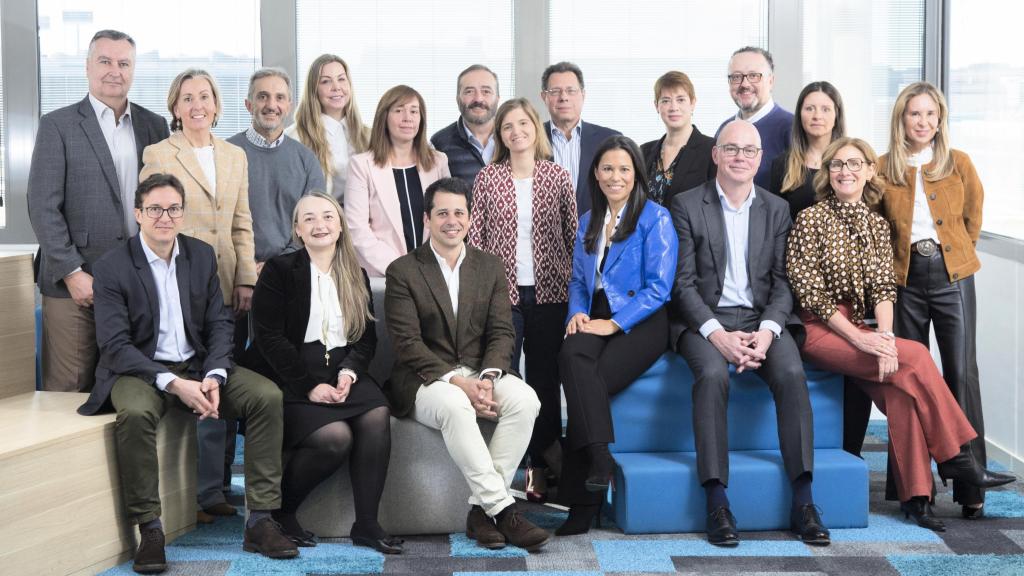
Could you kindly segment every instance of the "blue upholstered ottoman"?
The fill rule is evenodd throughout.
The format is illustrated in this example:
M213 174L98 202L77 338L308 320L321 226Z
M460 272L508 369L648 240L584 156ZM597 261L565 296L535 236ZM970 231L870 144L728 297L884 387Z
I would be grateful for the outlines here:
M637 381L613 399L612 412L616 441L611 447L618 464L612 501L615 522L627 533L691 532L704 530L705 510L704 493L698 482L692 425L692 374L682 357L667 352ZM790 490L779 451L774 401L767 386L752 372L731 377L729 410L730 474L729 496L740 530L786 529L789 525ZM815 474L814 491L816 503L823 509L823 521L831 528L867 526L868 515L868 470L864 461L842 451L843 377L806 366L808 385L814 417Z

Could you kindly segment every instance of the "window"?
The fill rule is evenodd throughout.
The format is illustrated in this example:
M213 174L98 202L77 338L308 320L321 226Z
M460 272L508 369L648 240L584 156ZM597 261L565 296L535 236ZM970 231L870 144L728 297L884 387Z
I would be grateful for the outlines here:
M696 0L669 0L642 2L622 2L615 0L550 0L550 62L569 61L581 66L587 90L582 119L619 130L640 144L659 137L666 131L654 106L653 86L658 77L671 69L685 72L694 84L697 102L693 122L704 134L713 135L722 122L737 112L730 97L726 77L729 58L737 48L748 45L767 47L767 2L760 0L722 0L712 3Z
M6 199L5 168L6 146L5 111L3 93L2 51L0 54L0 229L6 228ZM2 46L2 37L0 37L0 46Z
M896 97L904 87L923 78L924 0L837 0L829 2L803 1L802 7L803 84L826 79L839 90L844 102L848 135L866 139L880 156L887 151L891 110Z
M1024 166L1019 159L1024 147L1024 56L1019 49L1018 35L1019 22L1024 16L1024 8L1020 4L978 0L968 3L961 0L951 1L949 48L949 70L947 98L950 110L951 146L969 154L985 188L983 230L1024 240Z
M199 0L183 0L173 3L147 4L143 10L138 3L125 0L38 0L40 64L40 107L43 114L79 101L89 92L84 66L89 42L96 31L110 28L122 31L133 37L137 45L136 69L129 100L171 119L166 102L169 87L175 76L187 67L205 68L217 80L221 95L223 114L213 132L223 139L245 129L251 122L243 103L247 93L249 75L261 65L259 14L259 0L222 3Z
M514 93L513 60L513 0L482 2L471 0L445 1L381 0L343 3L330 0L297 0L297 84L301 95L310 63L323 53L333 53L345 60L352 76L353 90L364 122L370 126L380 96L394 85L405 84L415 88L424 98L427 110L427 133L431 135L458 118L455 82L460 71L473 64L485 64L497 74L503 101Z

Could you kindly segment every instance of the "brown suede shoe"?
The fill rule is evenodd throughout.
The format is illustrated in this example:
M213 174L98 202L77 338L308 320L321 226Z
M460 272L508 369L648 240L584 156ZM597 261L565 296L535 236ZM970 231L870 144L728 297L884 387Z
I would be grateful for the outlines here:
M167 566L165 552L165 538L161 528L140 529L140 544L134 558L133 569L136 573L145 574L157 574L165 571Z
M500 549L506 547L506 538L497 529L495 523L483 510L480 506L473 505L467 517L466 526L466 534L467 538L476 540L479 546L490 549Z
M248 552L257 552L269 558L280 559L293 558L299 555L298 547L284 535L279 524L270 517L266 517L251 527L245 527L243 549Z
M238 512L235 507L226 502L221 502L212 506L202 509L204 513L214 516L235 516Z
M535 525L524 517L513 504L504 510L498 516L497 529L505 538L508 543L531 552L539 550L550 540L550 534L545 530Z

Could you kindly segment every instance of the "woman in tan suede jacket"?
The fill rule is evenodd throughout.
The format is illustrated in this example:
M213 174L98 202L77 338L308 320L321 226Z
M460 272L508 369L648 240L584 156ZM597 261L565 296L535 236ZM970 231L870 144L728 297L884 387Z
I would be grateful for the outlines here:
M978 436L967 445L979 463L986 464L983 420L976 355L976 300L973 274L981 268L975 248L981 230L983 187L968 155L950 147L947 104L941 92L928 82L917 82L904 89L897 98L892 112L889 151L880 160L880 171L886 184L880 210L891 226L898 294L895 310L895 331L897 335L929 345L929 329L934 326L944 378ZM984 490L961 482L954 482L954 500L961 503L964 518L979 518L983 515Z

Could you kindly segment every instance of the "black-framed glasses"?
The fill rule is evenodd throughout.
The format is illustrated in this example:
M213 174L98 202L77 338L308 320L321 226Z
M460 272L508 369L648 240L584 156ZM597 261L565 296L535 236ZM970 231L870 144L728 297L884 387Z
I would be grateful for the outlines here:
M165 212L171 219L177 219L183 217L184 210L181 205L173 205L167 208L163 208L156 205L148 206L143 209L144 213L150 218L154 220L160 219Z
M577 96L581 91L581 89L576 87L571 87L567 88L554 88L545 90L542 92L552 97L559 98L564 94L569 97Z
M717 147L726 157L736 157L741 151L745 158L751 159L756 157L757 155L762 149L754 146L747 146L741 147L734 144L717 145Z
M732 73L727 75L730 84L737 85L741 84L745 78L750 84L759 84L763 77L763 74L759 72L754 72L750 73Z
M845 161L836 159L831 160L828 164L828 170L833 173L841 172L841 171L845 165L851 172L858 172L866 165L870 163L865 160L857 158L851 158Z

